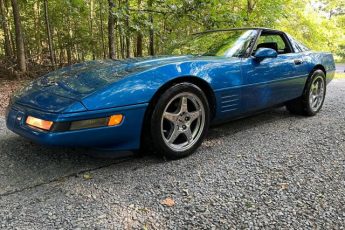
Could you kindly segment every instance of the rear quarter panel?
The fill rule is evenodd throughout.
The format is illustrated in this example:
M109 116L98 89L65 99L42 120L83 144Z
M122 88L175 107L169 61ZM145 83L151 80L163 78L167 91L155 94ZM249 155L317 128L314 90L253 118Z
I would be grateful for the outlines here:
M332 54L327 52L316 52L312 51L310 52L306 52L304 58L304 60L307 64L307 68L309 72L310 73L315 67L316 66L320 65L324 67L326 72L326 79L328 84L334 77L335 73L335 64L334 59Z

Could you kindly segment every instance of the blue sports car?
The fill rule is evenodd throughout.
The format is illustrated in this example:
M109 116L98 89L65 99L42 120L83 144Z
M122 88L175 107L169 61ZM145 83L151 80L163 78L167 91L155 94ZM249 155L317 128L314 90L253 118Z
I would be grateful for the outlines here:
M281 31L263 28L241 28L225 30L209 31L195 34L190 38L172 45L166 51L171 56L162 56L121 60L92 61L71 66L50 73L34 81L12 97L7 113L7 127L14 132L36 142L48 145L88 147L118 151L133 151L141 149L144 145L152 147L156 152L172 159L188 156L200 146L211 124L220 123L251 114L275 106L285 105L291 113L312 116L319 112L324 102L327 83L333 78L335 71L335 63L331 53L317 52L312 51L289 35Z

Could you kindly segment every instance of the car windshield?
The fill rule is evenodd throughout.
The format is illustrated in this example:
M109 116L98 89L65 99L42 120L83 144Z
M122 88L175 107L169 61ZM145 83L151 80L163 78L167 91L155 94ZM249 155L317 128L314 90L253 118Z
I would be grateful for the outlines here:
M248 50L251 46L254 41L257 34L257 30L230 30L226 31L213 31L195 34L174 44L169 48L168 48L166 53L171 55L185 55L187 54L203 56L210 56L233 57L241 57L246 54Z

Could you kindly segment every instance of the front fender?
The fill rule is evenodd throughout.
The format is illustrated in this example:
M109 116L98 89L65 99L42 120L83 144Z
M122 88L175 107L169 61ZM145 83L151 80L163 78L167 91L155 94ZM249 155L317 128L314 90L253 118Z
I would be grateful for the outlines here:
M195 76L196 73L192 63L180 63L182 64L167 65L148 70L128 77L108 86L97 92L96 92L82 100L85 107L89 110L94 110L117 107L144 103L148 103L159 88L167 82L183 76ZM200 74L206 79L207 74ZM201 62L198 66L202 65Z

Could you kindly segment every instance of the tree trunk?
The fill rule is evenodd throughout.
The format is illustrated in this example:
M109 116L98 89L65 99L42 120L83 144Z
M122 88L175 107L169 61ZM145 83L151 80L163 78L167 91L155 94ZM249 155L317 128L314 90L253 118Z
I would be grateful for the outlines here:
M58 65L61 66L63 62L62 51L63 53L63 46L61 41L61 37L60 33L57 33L57 46L58 48L56 52L57 52L56 58L56 62L60 64Z
M143 36L141 32L138 32L137 36L136 45L137 45L136 48L136 53L138 57L142 57L143 55Z
M93 0L90 0L90 33L91 41L92 57L94 61L96 58L95 49L97 48L95 43L94 40L93 30L95 29L93 29L94 25L93 27L94 15L94 4Z
M247 15L248 17L250 13L251 14L253 11L256 3L252 0L247 0Z
M14 29L12 25L11 20L8 20L8 28L10 41L12 49L12 53L13 53L12 57L14 57L16 55L16 51L15 34ZM13 14L9 9L11 4L10 0L3 0L5 7L6 18L9 19L13 16Z
M11 0L12 4L14 20L15 27L16 41L17 61L19 68L20 71L25 72L26 72L26 63L25 50L24 46L23 35L22 31L20 14L19 7L17 3L17 0Z
M41 11L40 2L38 1L34 3L34 25L35 31L41 31L41 19L40 14L41 16ZM35 42L36 46L35 49L36 59L35 57L36 62L41 63L42 58L42 50L41 37L41 33L35 33Z
M120 24L119 26L118 24L118 30L119 38L120 44L119 42L120 50L121 58L124 59L125 57L125 52L124 48L125 48L124 44L124 40L123 31Z
M116 45L116 55L117 59L120 59L121 52L120 48L121 50L121 36L119 32L118 31L115 35L115 38L114 38ZM117 24L115 30L116 31L120 30L119 29L119 27Z
M68 65L71 65L72 63L72 50L69 44L69 47L67 49L67 59Z
M103 4L100 0L99 2L99 6L100 16L100 27L101 31L100 31L102 43L103 58L105 59L107 57L105 45L104 36L104 31L103 18L102 14L103 16Z
M130 38L129 21L129 2L130 1L126 0L126 18L125 22L126 30L126 40L125 38L126 42L126 58L129 58L130 56Z
M46 28L48 40L49 49L50 53L50 57L52 66L55 66L56 64L55 57L55 53L54 51L52 38L50 24L49 20L48 7L48 0L44 0L44 6L45 18Z
M13 52L10 39L10 35L7 20L6 15L6 11L5 6L3 0L0 0L0 16L2 20L2 26L4 33L4 37L5 41L4 45L5 55L7 57L11 57L13 56Z
M115 22L115 17L113 11L113 10L115 6L115 2L114 4L113 0L108 0L109 7L108 26L108 34L109 52L109 58L111 59L115 59L115 42L114 38Z
M73 37L73 31L71 19L71 13L72 11L70 7L69 9L69 13L67 17L67 23L68 35L67 50L67 59L68 65L71 65L73 61L72 56L72 50L74 46L74 42L72 41ZM74 25L75 27L75 22Z
M141 31L139 30L137 34L136 43L136 56L141 57L142 57L143 53L142 51L143 47L143 36ZM141 0L138 0L138 11L141 10Z
M149 32L149 55L154 56L155 52L154 51L154 31L153 26L154 22L152 12L151 12L153 4L153 0L148 0L148 8L150 11L149 15L149 19L151 26Z

